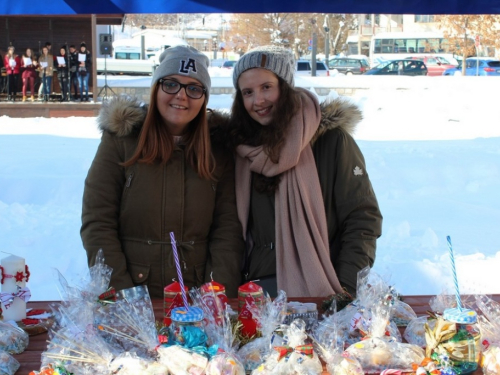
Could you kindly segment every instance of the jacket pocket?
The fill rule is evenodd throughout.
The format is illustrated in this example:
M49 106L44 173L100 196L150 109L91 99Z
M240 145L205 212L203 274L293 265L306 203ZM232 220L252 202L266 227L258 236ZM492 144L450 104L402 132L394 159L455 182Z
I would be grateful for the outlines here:
M137 263L133 263L129 262L127 265L128 270L131 276L132 280L135 285L142 285L146 284L147 281L149 276L150 269L150 265L141 264Z

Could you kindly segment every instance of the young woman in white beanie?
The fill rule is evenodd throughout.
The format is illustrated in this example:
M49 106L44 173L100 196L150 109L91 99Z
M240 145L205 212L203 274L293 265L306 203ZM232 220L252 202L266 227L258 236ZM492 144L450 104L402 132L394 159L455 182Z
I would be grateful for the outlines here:
M320 105L315 94L294 86L295 59L291 51L278 47L266 46L249 51L241 57L234 68L233 82L237 92L231 111L230 138L236 152L236 189L238 213L247 245L244 273L248 280L254 280L272 295L283 289L291 297L318 297L343 292L344 288L355 295L357 274L364 267L373 265L375 258L376 240L381 234L382 217L367 172L363 155L352 136L355 126L362 118L360 110L348 101L340 98Z
M103 133L100 145L85 182L81 234L91 267L94 263L98 249L103 249L106 263L113 268L111 285L118 289L130 288L136 285L147 285L151 296L161 298L165 286L178 279L172 248L170 232L175 236L184 283L188 287L198 287L211 279L225 285L227 296L236 297L241 277L241 268L244 246L236 209L234 186L234 162L232 153L216 141L216 129L211 129L209 123L217 122L206 112L211 83L208 71L209 62L208 57L189 46L175 46L166 50L160 57L160 64L153 74L149 106L128 97L118 97L105 104L97 120Z

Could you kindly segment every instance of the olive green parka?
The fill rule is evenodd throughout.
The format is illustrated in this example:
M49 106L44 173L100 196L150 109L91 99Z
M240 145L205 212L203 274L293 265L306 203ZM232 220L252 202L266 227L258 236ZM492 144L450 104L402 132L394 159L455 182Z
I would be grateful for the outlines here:
M213 181L201 178L187 161L183 146L176 146L171 158L166 165L137 163L125 168L120 164L130 159L137 147L138 136L145 118L147 107L137 100L125 97L117 97L103 106L98 118L98 123L102 133L101 142L86 178L83 199L81 237L87 253L89 266L93 266L98 249L103 249L105 261L113 270L110 285L119 290L139 285L147 285L151 296L156 298L163 297L163 287L178 279L169 232L174 232L184 283L188 287L198 287L211 278L225 286L228 297L236 297L241 278L241 267L244 248L241 226L237 217L234 186L234 161L231 153L216 141L217 125L216 114L208 115L211 126L212 152L216 165Z

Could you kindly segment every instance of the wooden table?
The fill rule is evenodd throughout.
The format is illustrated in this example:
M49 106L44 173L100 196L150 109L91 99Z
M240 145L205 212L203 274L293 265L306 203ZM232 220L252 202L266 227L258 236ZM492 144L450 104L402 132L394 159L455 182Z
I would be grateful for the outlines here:
M28 348L22 353L14 356L20 363L21 366L15 375L28 375L30 371L39 370L41 361L41 353L46 349L47 345L46 341L48 337L47 333L31 336ZM424 295L418 296L407 296L403 297L403 301L409 304L414 310L418 316L426 315L426 311L430 309L428 302L432 296ZM163 316L163 300L153 300L153 306L155 315L157 320L162 320ZM50 302L41 301L43 302L29 302L27 307L38 309L47 309ZM324 298L292 298L289 300L305 302L316 302L320 308ZM230 303L234 310L237 311L238 299L231 299ZM496 301L500 302L500 295L492 296ZM472 375L482 375L482 371L478 370Z

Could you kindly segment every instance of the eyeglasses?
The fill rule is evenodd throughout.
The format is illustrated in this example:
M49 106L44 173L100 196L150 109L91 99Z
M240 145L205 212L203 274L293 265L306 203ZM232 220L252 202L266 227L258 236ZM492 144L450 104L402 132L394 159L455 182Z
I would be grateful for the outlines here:
M183 88L184 88L187 96L193 99L199 99L206 93L206 89L200 85L190 84L182 84L176 81L167 79L160 79L159 82L161 85L162 90L166 93L171 94L176 94Z

